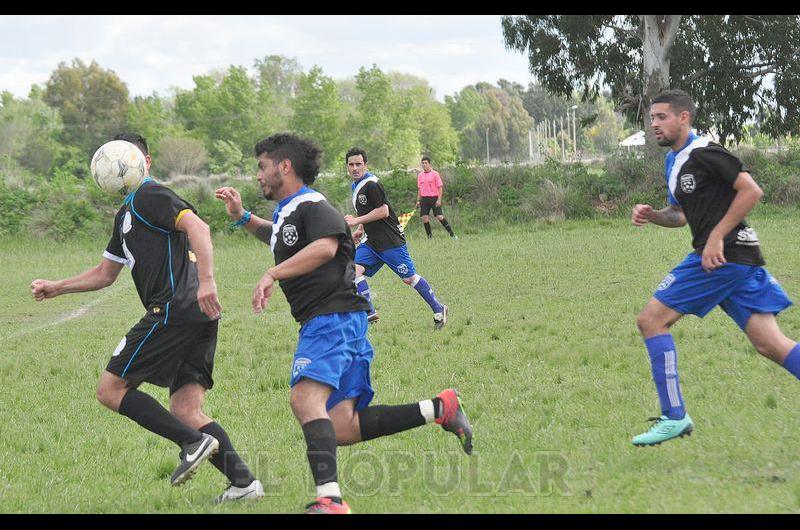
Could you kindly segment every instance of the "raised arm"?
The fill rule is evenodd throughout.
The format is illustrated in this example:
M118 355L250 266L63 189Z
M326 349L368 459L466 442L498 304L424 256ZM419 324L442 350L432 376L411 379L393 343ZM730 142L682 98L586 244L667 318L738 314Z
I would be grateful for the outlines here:
M244 221L242 225L246 230L264 243L269 244L271 236L273 223L250 213L249 220L243 219L245 212L239 192L235 188L229 187L224 187L216 190L215 194L216 198L225 202L227 212L231 220L235 222Z

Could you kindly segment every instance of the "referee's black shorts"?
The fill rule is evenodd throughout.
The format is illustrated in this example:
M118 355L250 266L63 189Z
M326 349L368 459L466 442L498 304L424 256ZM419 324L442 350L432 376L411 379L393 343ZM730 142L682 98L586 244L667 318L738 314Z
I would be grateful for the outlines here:
M218 329L218 321L179 323L170 322L165 326L163 315L148 313L128 333L119 344L107 365L106 370L122 378L134 389L144 381L161 387L168 387L171 395L186 384L197 383L209 390L214 386L212 376Z
M435 216L442 216L443 214L441 206L436 206L436 202L440 199L437 197L420 197L420 215L423 216L429 215L429 214L432 209Z

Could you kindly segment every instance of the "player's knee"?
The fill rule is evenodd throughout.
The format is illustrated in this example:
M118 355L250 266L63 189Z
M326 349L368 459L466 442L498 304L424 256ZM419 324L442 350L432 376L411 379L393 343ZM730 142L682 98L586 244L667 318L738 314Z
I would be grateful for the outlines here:
M637 326L641 334L646 337L653 336L657 331L657 325L653 318L646 311L642 311L637 317Z
M445 218L444 217L443 215L439 215L441 216L437 216L437 219L441 222L443 222Z
M421 218L424 224L425 223L429 223L429 216L425 215L427 216L422 216Z
M96 390L96 400L104 406L112 410L117 411L124 396L125 392L111 385L101 383Z
M420 275L416 275L406 278L402 278L402 281L407 285L414 287L416 286L420 279Z

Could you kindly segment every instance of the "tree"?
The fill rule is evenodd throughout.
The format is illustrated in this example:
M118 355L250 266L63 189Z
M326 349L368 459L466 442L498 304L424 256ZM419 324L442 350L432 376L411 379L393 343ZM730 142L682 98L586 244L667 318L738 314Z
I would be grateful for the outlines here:
M525 109L519 96L510 94L488 83L478 83L477 85L465 87L462 91L454 96L447 96L445 100L452 117L453 123L459 132L462 156L466 159L475 160L485 160L487 151L486 140L488 134L490 158L508 161L512 160L516 161L526 159L528 155L528 134L533 126L533 121Z
M71 66L61 62L47 82L43 97L44 102L58 111L64 126L60 139L66 144L75 146L90 156L95 149L125 128L128 105L128 89L124 82L111 70L104 70L94 60L88 66L79 59L74 59Z
M321 67L315 66L306 74L301 75L298 83L296 97L292 103L293 116L291 120L291 129L298 134L311 138L318 142L324 151L323 167L328 168L339 167L342 163L344 154L347 149L343 135L345 124L345 118L335 82L332 78L324 76Z
M60 148L56 139L63 129L59 114L40 100L38 91L32 91L32 97L26 100L16 99L8 92L0 93L0 157L7 156L29 169L41 173L48 173Z
M257 82L259 98L264 108L270 108L274 116L276 128L281 129L290 123L292 114L291 102L296 97L303 72L297 60L278 55L270 55L255 61L254 67L257 73Z
M185 136L188 134L180 123L174 109L174 101L160 97L155 93L149 96L136 96L129 107L126 119L128 129L145 137L148 142L148 147L154 158L159 158L162 142L165 138Z
M239 157L250 155L256 142L275 131L275 117L269 108L263 105L255 84L243 67L231 66L229 70L221 75L207 75L194 77L195 87L192 91L180 91L176 96L176 111L188 131L194 136L204 141L207 149L216 159L216 167L230 168L233 160L237 159L235 152L239 152Z
M609 87L615 104L634 122L644 125L648 120L650 100L661 90L667 88L682 88L691 94L698 104L699 111L695 125L700 131L715 126L723 139L729 136L739 139L744 124L758 115L766 116L766 128L774 135L800 131L800 115L795 111L800 100L800 16L730 15L507 15L501 20L506 47L528 54L531 71L551 93L567 96L574 90L582 90L583 100L595 99L604 87Z

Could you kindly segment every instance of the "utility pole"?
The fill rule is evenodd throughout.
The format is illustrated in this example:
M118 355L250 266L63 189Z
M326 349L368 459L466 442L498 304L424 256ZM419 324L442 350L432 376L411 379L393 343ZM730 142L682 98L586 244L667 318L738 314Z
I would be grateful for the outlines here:
M571 110L573 111L572 116L573 120L573 125L572 129L573 135L573 157L577 159L577 144L576 121L576 110L578 107L577 105L573 105Z
M561 155L562 161L566 159L566 155L564 137L564 129L563 116L560 116L560 127L561 151Z
M488 166L490 162L489 145L489 128L486 128L486 165Z

